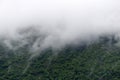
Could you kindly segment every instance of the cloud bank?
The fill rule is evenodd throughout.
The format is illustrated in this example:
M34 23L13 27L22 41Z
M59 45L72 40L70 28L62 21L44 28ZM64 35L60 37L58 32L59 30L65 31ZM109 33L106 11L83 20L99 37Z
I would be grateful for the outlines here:
M10 38L15 38L20 43L19 47L26 44L29 44L32 35L37 37L37 39L36 40L33 36L35 42L30 46L36 50L41 50L45 48L51 47L54 48L58 48L68 44L76 44L80 42L93 40L101 35L106 34L110 34L114 33L115 34L119 34L120 28L120 0L0 0L0 35L3 36ZM5 42L10 48L12 46L11 45L7 39ZM33 30L32 31L28 29L29 28ZM25 31L28 34L24 34ZM27 32L28 31L32 32L31 33ZM23 30L23 32L20 31ZM28 37L30 38L25 38Z

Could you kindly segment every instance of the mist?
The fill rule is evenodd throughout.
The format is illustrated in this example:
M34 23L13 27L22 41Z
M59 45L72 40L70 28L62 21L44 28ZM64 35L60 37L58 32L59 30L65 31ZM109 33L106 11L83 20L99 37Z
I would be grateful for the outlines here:
M18 47L22 46L31 42L28 37L32 36L37 36L37 37L32 44L30 49L38 50L42 50L49 47L55 48L57 49L70 44L76 44L84 42L88 42L96 40L99 36L107 34L114 34L118 35L120 30L120 0L0 0L0 33L1 37L5 37L7 38L4 42L8 47L13 48L11 44L11 40L14 40L20 43L20 45L15 47L15 49ZM27 32L26 29L30 29L28 28L32 29L31 33ZM28 34L24 34L25 31ZM21 29L22 30L24 31L22 33Z

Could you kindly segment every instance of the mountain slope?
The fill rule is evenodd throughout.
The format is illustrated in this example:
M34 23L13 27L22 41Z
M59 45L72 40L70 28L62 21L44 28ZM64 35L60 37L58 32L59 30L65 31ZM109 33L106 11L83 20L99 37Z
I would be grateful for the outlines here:
M31 55L29 51L25 48L27 47L22 47L14 51L15 50L10 50L6 47L2 45L0 47L0 80L120 80L120 48L116 46L115 45L116 41L113 39L114 40L110 40L106 37L105 37L99 42L94 42L93 44L87 45L72 46L67 46L63 49L58 51L53 51L50 49L43 51L41 55L37 56L34 58L30 60Z

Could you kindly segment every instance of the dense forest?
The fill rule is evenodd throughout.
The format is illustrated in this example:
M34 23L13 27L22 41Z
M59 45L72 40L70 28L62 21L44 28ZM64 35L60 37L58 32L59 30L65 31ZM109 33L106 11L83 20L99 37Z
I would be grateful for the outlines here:
M114 39L115 38L101 37L99 41L93 43L88 45L84 44L75 46L76 45L71 45L67 46L60 50L52 51L54 50L49 49L42 51L40 55L33 57L35 58L30 59L31 55L31 54L27 48L26 46L20 48L16 50L12 50L8 48L1 43L0 46L0 80L120 80L120 49L119 45L115 45L119 42Z

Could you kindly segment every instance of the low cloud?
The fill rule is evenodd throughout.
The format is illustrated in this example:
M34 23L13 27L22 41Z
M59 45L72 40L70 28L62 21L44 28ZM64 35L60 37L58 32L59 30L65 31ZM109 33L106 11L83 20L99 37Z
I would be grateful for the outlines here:
M57 49L69 44L74 44L81 43L85 41L88 42L94 40L100 36L106 34L119 34L120 28L120 1L118 0L1 0L0 7L0 33L1 37L6 37L5 43L10 47L12 47L11 42L13 40L15 40L21 43L15 46L20 47L31 43L31 45L30 49L39 50L37 51L42 50L49 47L55 48Z

